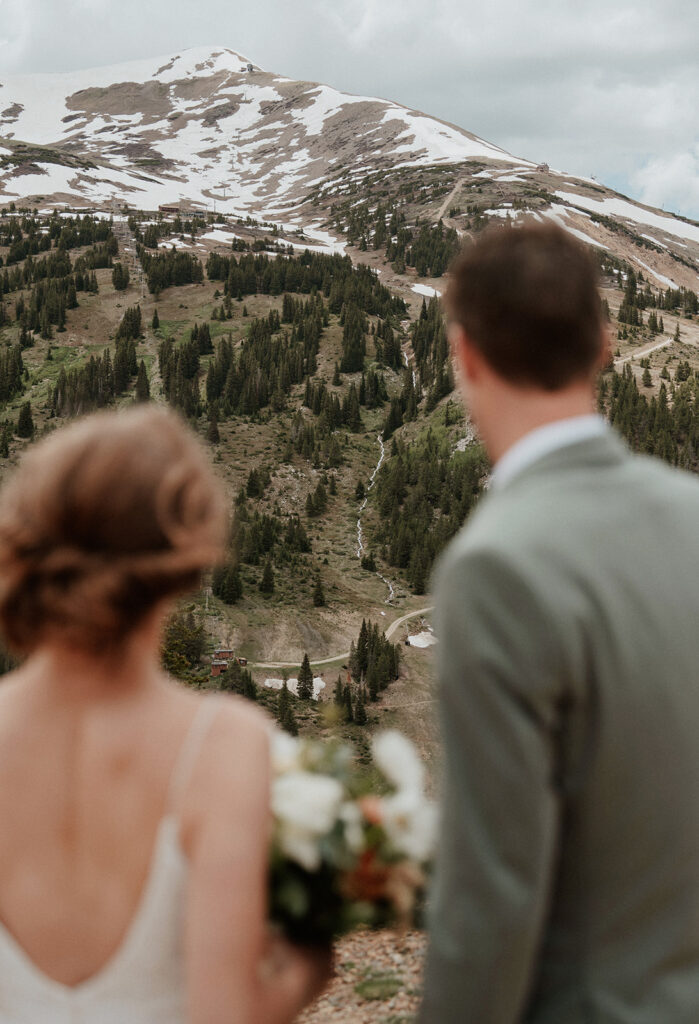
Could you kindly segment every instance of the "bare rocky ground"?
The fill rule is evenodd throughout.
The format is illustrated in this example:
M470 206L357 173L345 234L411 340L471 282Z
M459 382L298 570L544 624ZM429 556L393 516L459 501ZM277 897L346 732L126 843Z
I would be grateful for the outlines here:
M426 939L423 932L396 933L383 931L379 932L357 932L341 940L337 945L335 977L326 991L309 1009L298 1018L298 1024L411 1024L419 1006Z

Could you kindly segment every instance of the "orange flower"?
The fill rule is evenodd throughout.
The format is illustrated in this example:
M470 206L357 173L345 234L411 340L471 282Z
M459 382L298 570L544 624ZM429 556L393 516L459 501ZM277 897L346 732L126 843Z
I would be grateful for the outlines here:
M362 797L358 802L360 809L366 820L371 824L380 825L383 820L383 805L380 797L372 795Z
M377 862L375 851L367 850L360 857L357 867L345 875L342 881L343 896L353 902L361 901L376 902L387 897L387 884L389 876L389 869L384 865Z

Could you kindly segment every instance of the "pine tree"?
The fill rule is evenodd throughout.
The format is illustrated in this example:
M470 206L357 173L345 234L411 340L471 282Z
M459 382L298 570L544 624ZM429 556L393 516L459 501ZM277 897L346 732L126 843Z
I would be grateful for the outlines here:
M3 427L0 433L0 457L5 458L9 457L10 451L10 445L11 431L8 423L6 423Z
M379 677L376 663L374 659L372 659L368 667L367 676L367 684L371 701L374 702L378 699L378 695L380 687L379 682Z
M141 359L138 370L135 391L135 398L137 402L144 402L149 400L150 396L150 388L145 363Z
M363 619L359 635L357 646L357 655L360 673L365 675L368 665L369 645L368 647L369 633L366 621L367 620Z
M298 735L298 727L292 707L292 699L288 687L286 679L284 679L280 692L277 710L277 720L283 729L284 729L293 736Z
M130 278L128 269L120 263L118 262L114 264L112 274L112 282L115 290L125 290L128 286Z
M34 424L32 414L31 405L28 400L21 406L18 419L17 428L17 433L19 437L30 438L34 436Z
M157 307L155 307L153 315L151 325L153 330L157 330L160 325L159 317Z
M644 387L652 387L652 379L650 371L647 366L644 370L642 377L642 383Z
M214 444L218 444L220 440L220 436L218 426L218 419L215 407L211 410L207 434L207 438L210 443Z
M351 688L348 682L345 688L344 695L345 719L347 723L352 723L354 720L354 713Z
M266 560L259 588L261 593L268 595L273 593L275 588L273 571L271 561L272 560L268 559Z
M355 681L359 682L361 678L361 669L357 650L353 641L351 641L348 663L350 675Z
M313 695L313 675L309 660L307 653L304 653L302 664L298 675L297 684L297 696L303 700L310 700Z
M354 720L357 725L363 726L367 724L368 719L365 707L364 692L362 687L359 693L354 712Z
M326 603L320 571L317 571L313 595L313 603L315 607L324 607Z

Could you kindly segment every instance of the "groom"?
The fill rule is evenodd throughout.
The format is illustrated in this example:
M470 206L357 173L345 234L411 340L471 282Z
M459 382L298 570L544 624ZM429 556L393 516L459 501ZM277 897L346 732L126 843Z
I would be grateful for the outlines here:
M486 233L459 258L450 280L447 299L451 344L467 405L495 466L487 495L442 558L436 574L438 662L446 762L442 834L434 889L422 1024L696 1024L699 1020L699 481L656 460L634 456L604 420L594 414L596 373L607 359L606 335L592 258L574 239L552 224Z

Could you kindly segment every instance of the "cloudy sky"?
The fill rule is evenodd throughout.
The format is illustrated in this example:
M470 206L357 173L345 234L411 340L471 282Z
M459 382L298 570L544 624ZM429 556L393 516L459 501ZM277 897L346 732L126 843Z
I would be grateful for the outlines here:
M597 179L645 202L699 219L699 6L697 0L463 0L245 0L0 0L0 73L69 70L174 52L189 46L229 46L266 69L296 78L327 82L344 90L389 98L451 121L521 156Z

